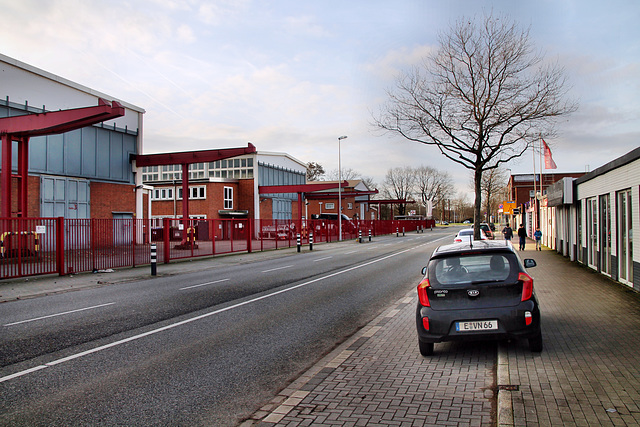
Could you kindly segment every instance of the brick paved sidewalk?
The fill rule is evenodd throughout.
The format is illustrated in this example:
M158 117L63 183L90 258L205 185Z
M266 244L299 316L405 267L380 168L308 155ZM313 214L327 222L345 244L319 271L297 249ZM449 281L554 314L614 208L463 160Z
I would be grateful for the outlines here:
M495 343L437 343L434 357L424 358L418 353L415 326L415 293L414 289L357 334L321 361L242 425L264 426L393 425L407 426L450 425L551 426L640 425L640 295L564 258L551 250L535 251L530 241L521 257L535 258L539 266L528 270L535 280L542 311L544 350L539 354L530 352L526 340L500 343L496 362Z
M541 305L544 351L539 354L529 353L526 342L510 343L500 347L501 362L508 365L508 376L499 380L517 386L520 390L510 392L513 404L513 423L517 426L547 426L570 425L586 426L607 425L640 425L640 295L594 272L576 264L550 250L534 251L531 244L521 257L534 258L539 266L528 270L535 280L536 291Z
M340 425L345 426L396 425L408 426L449 425L484 426L495 425L495 373L496 343L445 343L436 345L435 355L427 359L421 356L418 349L415 319L416 295L413 289L407 296L389 309L319 363L289 387L281 392L272 403L264 407L243 425L316 426Z

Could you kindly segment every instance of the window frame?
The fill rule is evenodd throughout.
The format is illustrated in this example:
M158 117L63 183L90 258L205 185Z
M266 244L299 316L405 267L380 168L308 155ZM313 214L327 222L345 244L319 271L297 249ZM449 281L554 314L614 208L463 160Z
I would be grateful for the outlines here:
M224 209L227 210L232 210L233 208L233 187L225 186L223 188L223 197Z

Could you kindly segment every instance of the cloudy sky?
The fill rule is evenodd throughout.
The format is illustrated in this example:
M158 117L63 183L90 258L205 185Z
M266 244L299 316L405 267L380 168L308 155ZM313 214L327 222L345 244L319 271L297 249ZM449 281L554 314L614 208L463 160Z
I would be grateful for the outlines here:
M580 109L557 125L558 137L549 142L559 172L590 171L640 146L640 3L636 0L547 0L525 1L501 0L355 0L351 1L247 0L0 0L3 24L0 28L0 53L61 76L145 109L144 153L247 146L250 141L261 151L285 152L304 162L319 162L327 171L338 170L338 136L348 135L341 148L343 168L351 168L381 184L388 168L426 165L449 171L461 192L470 193L470 171L447 160L431 147L380 134L371 126L372 114L386 99L385 90L392 87L397 73L419 62L424 55L437 46L437 34L457 20L493 10L530 29L532 42L549 60L556 60L564 67L571 86L570 95L579 102ZM509 166L514 173L530 173L533 169L532 154Z

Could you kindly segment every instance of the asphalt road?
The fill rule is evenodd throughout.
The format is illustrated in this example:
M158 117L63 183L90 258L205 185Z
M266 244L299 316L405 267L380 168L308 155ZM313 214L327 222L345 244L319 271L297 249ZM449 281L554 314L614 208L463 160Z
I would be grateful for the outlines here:
M117 285L7 303L0 306L0 425L236 425L317 361L416 285L429 254L438 244L451 242L451 229L397 237L387 236L365 244L347 242L324 249L275 259Z

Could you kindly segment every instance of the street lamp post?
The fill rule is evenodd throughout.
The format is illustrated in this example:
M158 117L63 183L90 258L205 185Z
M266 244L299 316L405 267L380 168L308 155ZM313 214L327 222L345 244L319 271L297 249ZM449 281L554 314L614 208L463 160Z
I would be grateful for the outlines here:
M341 172L341 155L340 150L341 140L345 139L348 137L346 136L340 136L339 138L338 136L339 154L339 190L338 194L339 202L338 210L339 228L339 239L337 240L341 241L342 239L342 222L341 217L342 213L341 192L341 185L342 181Z

